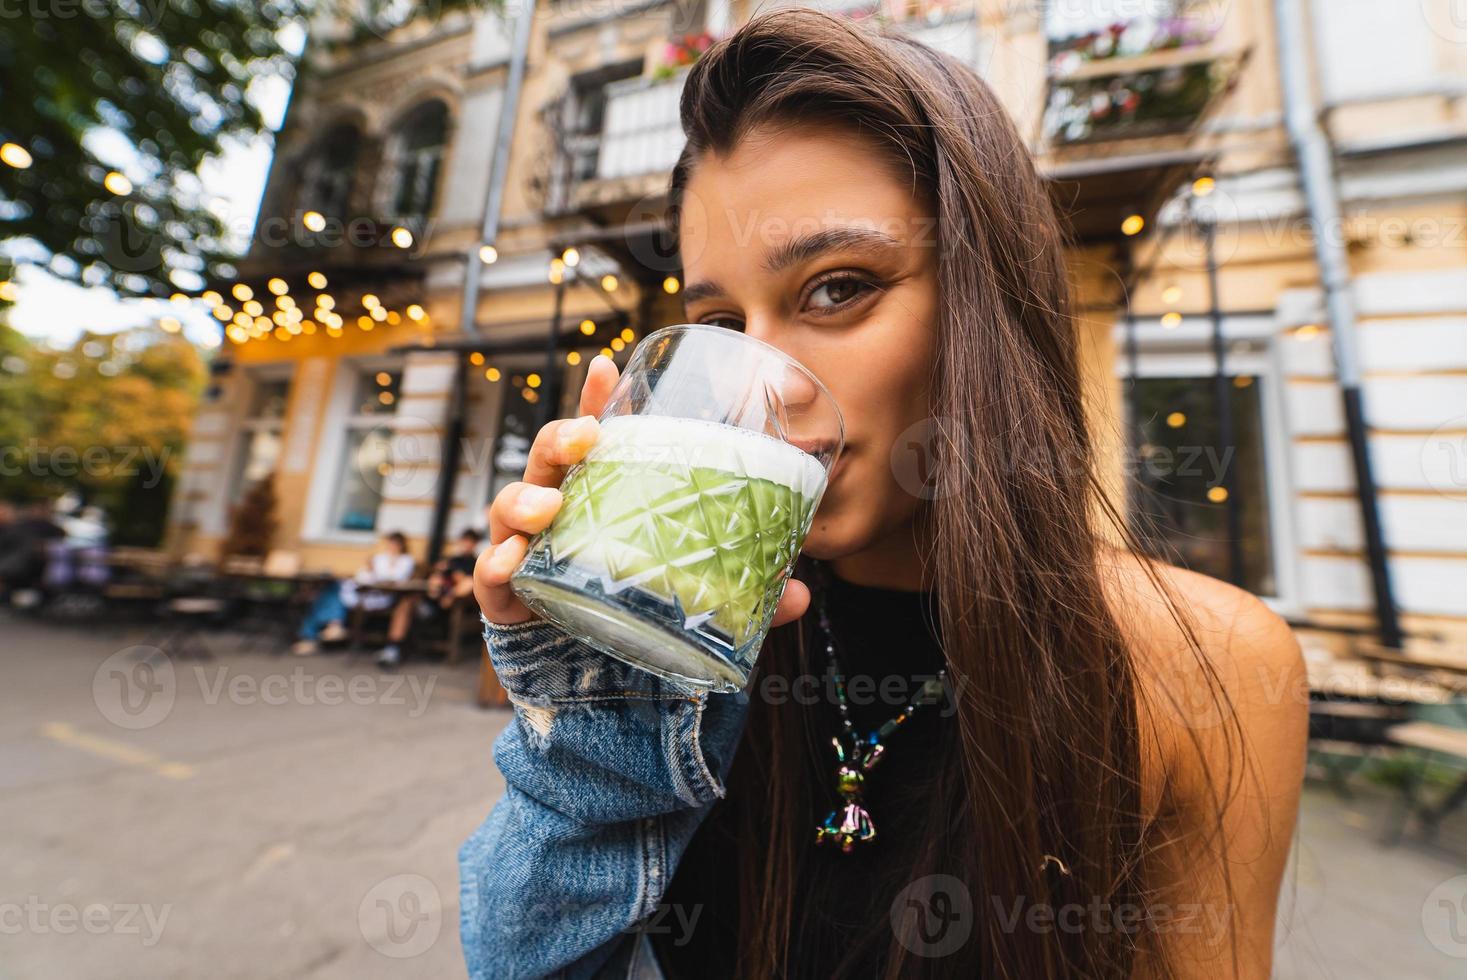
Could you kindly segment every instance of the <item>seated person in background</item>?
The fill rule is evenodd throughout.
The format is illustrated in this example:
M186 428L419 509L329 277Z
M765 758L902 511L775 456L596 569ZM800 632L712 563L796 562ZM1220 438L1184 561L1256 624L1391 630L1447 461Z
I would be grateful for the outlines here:
M455 541L451 554L437 562L429 574L426 597L402 597L394 608L388 632L388 644L379 652L378 663L383 666L394 666L401 662L401 645L406 639L415 619L420 621L444 618L455 602L472 595L474 566L483 533L471 528L462 532Z
M383 537L377 549L352 579L329 583L317 597L300 628L293 652L298 655L309 655L317 651L319 642L335 642L347 638L344 623L350 610L359 606L369 611L379 611L392 607L393 595L369 589L374 583L402 583L412 579L416 564L407 549L407 540L401 532L392 532Z

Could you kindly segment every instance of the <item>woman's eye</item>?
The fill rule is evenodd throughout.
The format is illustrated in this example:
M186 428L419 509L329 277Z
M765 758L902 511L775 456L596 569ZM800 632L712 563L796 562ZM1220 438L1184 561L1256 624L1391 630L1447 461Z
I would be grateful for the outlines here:
M699 322L706 325L716 326L737 331L743 331L743 323L738 319L726 316L715 316L702 318Z
M852 277L843 277L827 280L819 285L811 292L808 302L812 307L829 309L842 306L861 296L874 286L864 280Z

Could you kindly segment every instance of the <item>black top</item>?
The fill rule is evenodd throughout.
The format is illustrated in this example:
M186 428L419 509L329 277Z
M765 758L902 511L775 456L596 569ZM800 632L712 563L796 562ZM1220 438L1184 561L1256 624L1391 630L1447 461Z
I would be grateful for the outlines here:
M911 850L933 805L920 783L932 778L941 758L940 741L954 721L942 702L920 707L886 742L886 754L865 782L864 801L878 836L847 854L832 844L815 845L815 828L837 804L835 755L829 739L841 731L838 710L824 678L828 663L823 636L815 628L811 668L823 676L819 700L799 710L814 711L821 749L806 759L806 771L816 805L808 815L810 857L799 901L810 909L811 922L794 934L792 977L829 977L858 934L867 934L870 922L882 922L899 890L911 881ZM860 586L831 577L824 593L840 665L846 674L851 716L859 732L869 732L902 710L924 681L945 666L937 634L935 594ZM662 902L670 911L650 934L668 980L732 977L737 916L736 872L760 870L765 855L746 855L740 863L730 831L714 818L719 800L688 846ZM877 941L849 977L876 976L886 943ZM807 616L818 623L817 605ZM888 926L876 938L891 938ZM683 926L699 911L691 929Z

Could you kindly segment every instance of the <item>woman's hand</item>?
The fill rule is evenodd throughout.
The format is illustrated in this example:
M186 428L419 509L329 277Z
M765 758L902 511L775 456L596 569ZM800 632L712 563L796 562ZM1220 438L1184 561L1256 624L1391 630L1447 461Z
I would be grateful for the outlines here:
M619 376L613 360L600 354L591 360L582 390L577 418L550 421L539 431L531 448L523 480L504 487L488 508L489 546L477 557L473 591L487 621L499 625L514 625L536 617L514 594L508 581L527 553L529 537L548 526L563 503L558 489L569 467L582 460L599 435L598 419ZM798 618L808 609L810 594L805 584L790 579L772 620L775 627Z

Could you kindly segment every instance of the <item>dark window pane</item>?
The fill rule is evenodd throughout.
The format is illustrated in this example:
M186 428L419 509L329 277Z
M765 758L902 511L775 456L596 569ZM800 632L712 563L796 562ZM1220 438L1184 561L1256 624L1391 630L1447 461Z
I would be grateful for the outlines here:
M1134 403L1140 439L1132 499L1133 529L1162 556L1187 568L1225 580L1231 579L1227 531L1227 507L1236 506L1240 519L1242 550L1242 586L1259 595L1276 594L1259 388L1252 376L1232 377L1228 388L1236 443L1231 452L1219 447L1219 417L1213 377L1143 378L1135 382ZM1233 496L1229 498L1222 480L1227 469L1233 472Z

